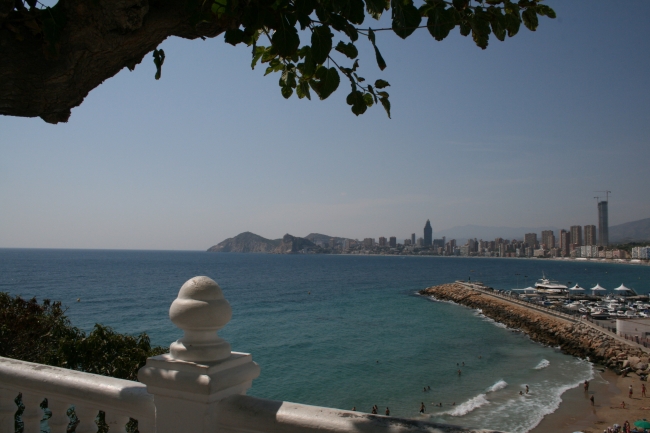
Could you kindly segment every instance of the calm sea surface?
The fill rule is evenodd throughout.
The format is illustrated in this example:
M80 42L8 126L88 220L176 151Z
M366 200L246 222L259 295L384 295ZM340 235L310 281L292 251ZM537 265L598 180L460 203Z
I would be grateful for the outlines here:
M530 286L543 273L563 283L572 282L588 288L598 283L611 290L623 283L641 293L650 293L650 266L543 260L425 257L229 254L198 252L0 249L0 291L63 301L73 325L88 330L96 323L106 324L123 333L149 333L154 344L167 346L182 335L168 319L168 309L183 282L194 276L206 275L218 282L233 308L233 320L219 333L231 343L234 351L251 352L263 371L248 394L268 398L369 412L373 404L377 404L382 414L388 406L392 415L419 419L420 402L427 404L426 419L523 433L537 424L544 415L557 409L562 392L593 376L591 365L530 341L527 337L499 325L466 308L417 296L415 292L425 287L470 277L501 289ZM529 395L518 395L527 384L530 388Z

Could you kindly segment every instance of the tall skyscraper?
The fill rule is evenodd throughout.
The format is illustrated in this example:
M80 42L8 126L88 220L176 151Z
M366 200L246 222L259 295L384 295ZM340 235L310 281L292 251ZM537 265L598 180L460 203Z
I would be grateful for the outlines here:
M570 252L571 236L570 232L564 231L566 230L561 230L560 233L560 247L562 256L566 257L569 256Z
M596 226L594 225L587 225L585 226L584 227L584 242L586 246L590 246L597 245L596 238Z
M608 229L608 201L600 201L598 204L598 218L599 222L598 233L598 245L603 246L608 246L609 242Z
M544 230L546 231L542 231L542 244L544 244L545 245L547 249L551 249L555 247L555 239L554 232L551 230Z
M424 235L423 240L424 238L424 246L431 246L432 244L432 228L429 220L427 220L424 229Z
M414 233L412 233L411 238L411 244L414 245L416 244L416 234Z
M572 226L570 227L571 237L571 243L576 245L577 246L582 246L583 244L582 239L582 226Z
M533 249L536 248L537 240L537 234L535 233L527 233L526 235L525 233L524 241L527 245L529 247Z
M379 246L384 247L387 245L387 241L385 237L379 237Z
M397 245L396 238L395 236L391 236L389 239L389 245L391 248L395 248Z

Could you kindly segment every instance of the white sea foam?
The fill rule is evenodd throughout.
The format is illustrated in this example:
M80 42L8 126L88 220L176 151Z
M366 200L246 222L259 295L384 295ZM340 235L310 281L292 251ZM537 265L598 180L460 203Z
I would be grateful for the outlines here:
M509 384L503 380L499 380L493 385L487 389L487 392L494 392L504 388Z
M543 359L538 364L534 369L539 370L543 369L549 366L550 364L549 360Z
M453 410L445 412L443 413L455 417L463 416L482 406L489 404L485 394L479 394L471 399L455 407Z

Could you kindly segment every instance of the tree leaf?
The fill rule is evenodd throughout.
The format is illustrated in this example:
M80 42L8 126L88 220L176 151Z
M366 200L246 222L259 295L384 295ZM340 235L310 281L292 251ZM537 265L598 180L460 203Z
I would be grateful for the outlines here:
M384 108L390 120L391 117L390 112L391 106L388 97L381 97L379 100L382 105Z
M366 6L367 11L373 18L378 20L381 16L384 11L389 9L390 0L365 0Z
M531 31L535 31L538 26L538 19L537 14L534 8L531 7L527 9L522 13L522 18L525 26Z
M271 39L273 46L277 51L278 55L286 58L292 56L297 51L300 41L297 30L296 28L285 23L276 30Z
M364 113L367 109L366 101L365 101L363 93L357 90L354 90L347 96L346 101L348 105L351 105L351 109L353 113L357 116Z
M316 71L316 79L319 81L313 80L309 83L322 101L323 100L330 96L338 87L340 83L340 77L335 67L329 68L322 66Z
M448 36L450 32L455 26L455 22L453 14L451 13L451 9L444 9L444 4L441 4L440 6L433 8L428 12L427 29L436 41L441 41Z
M234 46L244 41L245 35L244 31L238 28L236 29L230 29L225 32L225 39L224 37L225 42L230 44Z
M281 92L282 96L286 99L290 98L293 93L293 89L291 87L287 86L282 86L281 88Z
M518 32L520 27L521 22L521 18L518 11L514 11L506 13L505 18L505 22L506 28L508 32L508 36L511 37L515 36Z
M303 99L305 97L310 100L311 100L311 98L309 88L309 83L306 81L303 81L299 82L296 88L296 93L299 98L299 99Z
M390 86L390 84L386 81L382 79L379 79L375 81L375 86L377 89L381 89Z
M315 64L323 64L326 60L332 48L332 39L333 35L330 30L329 26L318 26L314 28L311 38L311 51Z
M537 12L539 15L546 16L552 19L556 19L556 14L554 10L548 6L542 4L538 4L537 7Z
M393 3L393 12L392 29L398 36L404 39L411 35L417 28L420 24L422 18L417 8L411 2L404 4L403 0L395 0Z
M347 57L351 59L355 59L358 55L358 51L356 47L355 47L353 43L348 43L346 44L341 41L340 40L335 49L340 52L347 56Z

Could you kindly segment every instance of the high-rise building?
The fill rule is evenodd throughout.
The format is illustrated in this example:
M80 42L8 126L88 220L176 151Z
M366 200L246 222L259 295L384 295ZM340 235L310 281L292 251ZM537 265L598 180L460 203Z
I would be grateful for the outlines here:
M373 247L375 243L374 238L364 238L363 242L363 246L366 247Z
M389 239L389 246L392 248L396 248L397 245L396 238L395 236L391 236Z
M592 246L597 245L596 234L596 226L594 225L587 225L585 226L584 227L584 242L585 246Z
M526 235L525 233L524 241L527 245L529 247L532 249L536 248L537 240L537 234L535 233L527 233Z
M583 245L582 236L582 226L572 226L570 227L571 237L571 243L579 247Z
M414 245L416 244L416 234L414 233L412 233L411 238L411 244Z
M603 246L608 246L609 242L608 229L608 201L600 201L598 204L598 218L599 222L598 233L598 245Z
M424 242L424 246L431 246L432 244L432 228L429 220L427 220L424 229L424 236L423 238Z
M379 242L378 240L379 246L384 247L387 245L387 241L385 237L379 237Z
M569 256L570 252L571 236L570 232L564 231L566 230L561 230L560 233L560 248L562 256L567 257Z
M546 248L550 250L551 249L555 247L555 239L554 232L551 230L544 230L546 231L542 231L542 244L544 244Z

